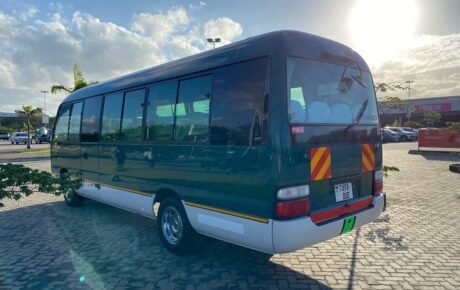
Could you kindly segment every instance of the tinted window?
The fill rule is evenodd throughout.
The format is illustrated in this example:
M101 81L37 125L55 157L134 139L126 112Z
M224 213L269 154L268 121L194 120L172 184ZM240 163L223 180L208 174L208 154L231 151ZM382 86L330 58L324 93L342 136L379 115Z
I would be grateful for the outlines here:
M212 81L212 76L210 75L184 80L180 82L179 94L177 108L175 134L175 140L191 142L205 142L208 140L209 122L209 102L211 93Z
M358 123L369 124L377 124L378 118L374 88L370 73L362 70L355 64L341 65L292 57L289 57L287 61L287 73L289 121L293 123L316 124L342 124L346 125L358 121L357 118L361 110L364 109L361 117Z
M146 127L147 125L146 136L147 140L173 140L173 134L174 114L177 89L177 82L169 82L153 86L149 89L148 106L146 118Z
M60 141L67 140L68 136L68 130L70 111L71 106L69 104L65 104L60 106L57 116L57 119L55 129L54 140L56 141Z
M69 128L69 141L78 142L79 142L80 138L81 115L82 111L82 102L78 103L76 103L72 105L71 116L70 115Z
M218 145L236 145L240 146L257 145L262 143L262 126L264 119L264 92L267 68L267 63L266 59L259 59L243 63L234 65L219 69L215 75L213 95L212 117L211 124L211 143Z
M90 98L85 100L84 105L82 118L81 141L84 142L99 142L99 128L101 105L101 96Z
M126 93L124 102L123 111L123 116L121 130L121 139L124 140L140 141L142 137L142 126L143 110L143 106L145 95L145 90L139 90Z
M122 93L118 93L114 94L105 96L103 113L102 120L102 127L101 134L102 140L109 141L119 140L119 136L121 113L122 109L123 95Z

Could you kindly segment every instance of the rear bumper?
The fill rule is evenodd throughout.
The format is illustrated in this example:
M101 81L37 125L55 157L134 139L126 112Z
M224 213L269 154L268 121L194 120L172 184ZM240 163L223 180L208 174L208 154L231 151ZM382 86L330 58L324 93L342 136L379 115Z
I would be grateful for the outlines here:
M320 225L313 223L309 217L304 217L293 220L285 221L273 220L273 244L275 253L285 253L294 251L334 237L340 235L343 227L344 218ZM356 220L354 226L355 229L376 219L385 208L385 196L382 194L373 198L373 205L371 208L348 216L356 216Z

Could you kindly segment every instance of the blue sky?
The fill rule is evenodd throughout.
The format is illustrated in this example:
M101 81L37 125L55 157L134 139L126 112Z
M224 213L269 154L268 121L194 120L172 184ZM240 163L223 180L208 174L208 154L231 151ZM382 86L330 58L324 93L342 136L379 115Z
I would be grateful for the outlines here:
M376 82L402 82L408 79L415 79L413 97L422 97L460 94L460 0L290 0L268 1L256 0L210 1L165 1L143 0L117 1L102 0L54 1L28 0L1 0L0 5L0 111L11 111L24 104L42 106L42 98L37 98L37 92L57 83L72 84L71 70L74 63L79 63L88 79L99 81L210 49L204 38L211 36L220 36L225 44L274 30L293 29L320 35L347 44L362 54L371 66ZM49 112L53 114L64 95L49 96Z

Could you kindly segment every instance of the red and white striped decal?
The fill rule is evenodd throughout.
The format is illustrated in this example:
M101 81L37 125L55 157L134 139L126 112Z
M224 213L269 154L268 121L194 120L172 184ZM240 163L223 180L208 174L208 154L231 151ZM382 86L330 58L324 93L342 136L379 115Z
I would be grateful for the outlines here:
M331 179L331 152L330 147L315 147L310 150L310 159L311 161L310 166L311 180L314 181L326 179Z
M373 171L375 168L375 157L374 148L372 144L362 144L362 173L367 173L365 172Z

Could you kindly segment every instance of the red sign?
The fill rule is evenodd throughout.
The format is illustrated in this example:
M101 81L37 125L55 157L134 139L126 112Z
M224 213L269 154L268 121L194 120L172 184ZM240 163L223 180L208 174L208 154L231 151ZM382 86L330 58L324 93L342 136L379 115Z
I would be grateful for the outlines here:
M415 105L415 113L421 113L430 111L443 112L447 112L451 111L451 103L439 103L437 104L433 104L419 105Z
M434 151L439 148L442 151L460 151L460 131L447 131L431 129L421 129L418 136L419 140L418 139L419 150L429 149Z

